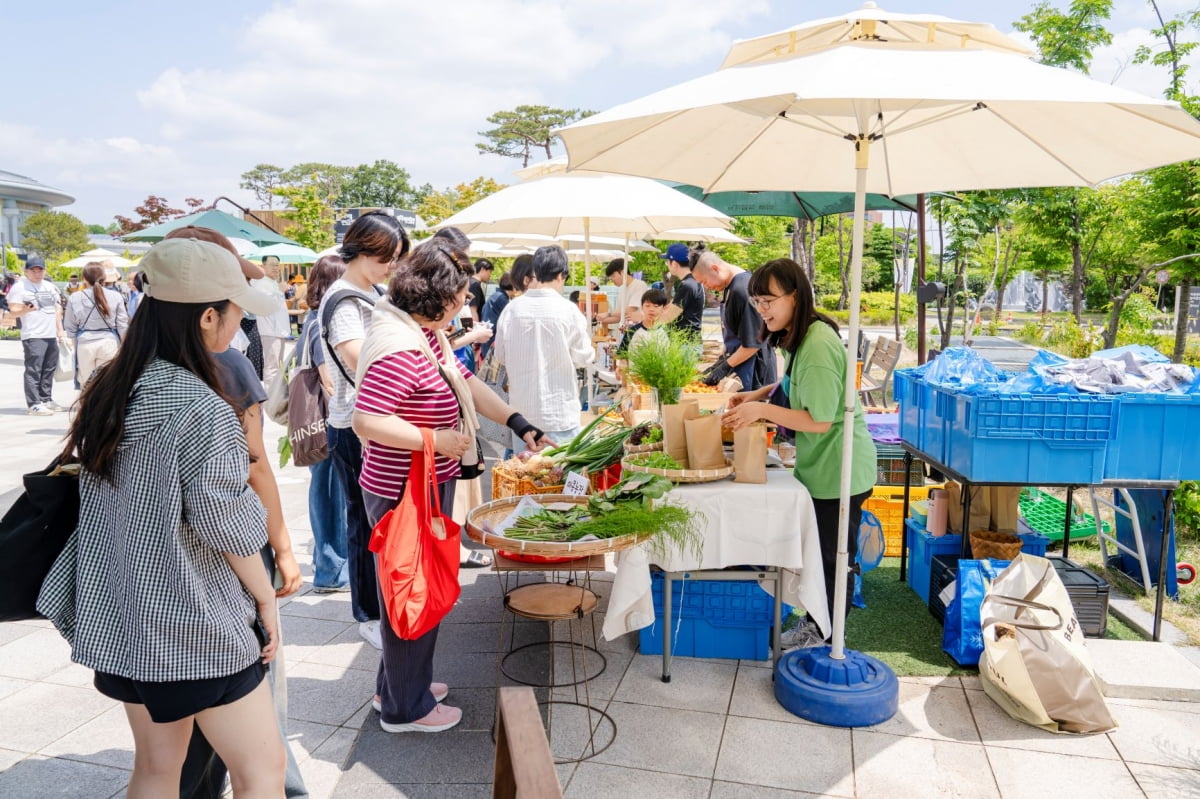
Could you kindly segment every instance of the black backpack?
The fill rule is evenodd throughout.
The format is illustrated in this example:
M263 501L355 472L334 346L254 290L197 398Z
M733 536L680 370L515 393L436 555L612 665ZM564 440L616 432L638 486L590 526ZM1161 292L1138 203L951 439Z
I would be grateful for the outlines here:
M321 335L328 359L336 364L339 370L352 387L355 383L354 379L348 372L331 345L329 339L329 324L338 305L345 301L352 299L373 307L376 299L354 289L342 289L322 299L320 311ZM372 286L378 296L384 292L376 286Z
M35 607L42 584L56 559L63 551L69 538L78 525L80 510L79 481L74 471L59 471L58 460L39 472L23 475L25 490L0 520L0 551L4 556L0 560L0 622L32 619L40 616Z

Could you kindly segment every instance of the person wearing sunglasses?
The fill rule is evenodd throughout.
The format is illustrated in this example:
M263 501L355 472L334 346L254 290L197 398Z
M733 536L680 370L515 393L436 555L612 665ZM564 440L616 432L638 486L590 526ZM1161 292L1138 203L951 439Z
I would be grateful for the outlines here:
M780 386L785 402L767 401L777 386L769 385L732 396L722 424L736 430L758 421L772 422L795 432L795 464L793 474L811 493L817 523L830 619L833 613L844 424L846 370L853 366L834 320L817 311L812 286L804 269L790 259L776 259L755 270L748 283L749 296L762 319L762 334L768 344L782 348L787 366ZM876 455L859 398L854 395L853 440L848 547L850 564L854 564L863 502L870 496L876 477ZM827 637L810 618L784 636L784 645L799 647L819 646ZM854 580L848 579L843 600L849 613Z

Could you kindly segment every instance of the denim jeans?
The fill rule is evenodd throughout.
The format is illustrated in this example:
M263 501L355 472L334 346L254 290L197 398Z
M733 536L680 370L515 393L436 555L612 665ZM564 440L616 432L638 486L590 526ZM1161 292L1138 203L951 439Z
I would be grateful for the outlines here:
M345 493L335 468L332 456L310 466L310 486L308 500L309 519L314 538L313 560L314 566L313 586L320 588L344 587L349 583L348 543Z
M27 407L51 402L55 371L58 363L58 342L56 338L22 340L24 360L24 390Z
M374 556L368 549L372 528L364 507L362 490L358 482L362 464L361 444L353 430L327 426L328 446L331 460L345 498L348 567L353 617L360 622L380 619Z

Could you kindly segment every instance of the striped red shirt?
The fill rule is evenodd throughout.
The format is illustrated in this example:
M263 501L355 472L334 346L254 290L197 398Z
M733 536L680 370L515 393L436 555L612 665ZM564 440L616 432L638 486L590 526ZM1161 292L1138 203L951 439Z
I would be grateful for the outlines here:
M458 402L453 392L432 362L421 351L406 351L391 354L371 364L358 387L355 409L373 415L396 415L417 427L435 429L454 428L458 422ZM365 448L360 484L365 491L388 498L399 497L411 468L411 451L369 442ZM439 482L458 478L460 471L458 461L437 454L435 460ZM442 351L433 332L424 331L433 351L441 361ZM464 377L470 379L471 373L456 358L455 363Z

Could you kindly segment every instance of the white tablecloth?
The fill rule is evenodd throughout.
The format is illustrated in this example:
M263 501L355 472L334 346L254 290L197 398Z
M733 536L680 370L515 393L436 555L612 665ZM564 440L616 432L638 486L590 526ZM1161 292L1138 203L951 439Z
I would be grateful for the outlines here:
M766 565L783 567L783 602L805 608L826 634L830 629L819 541L811 498L806 488L792 476L791 469L768 469L767 484L742 484L731 480L677 486L667 497L702 513L708 522L703 531L703 553L698 563L693 554L672 549L666 553L651 552L645 544L621 553L603 629L606 640L651 625L654 617L649 566L654 563L667 572L712 569L741 565Z

